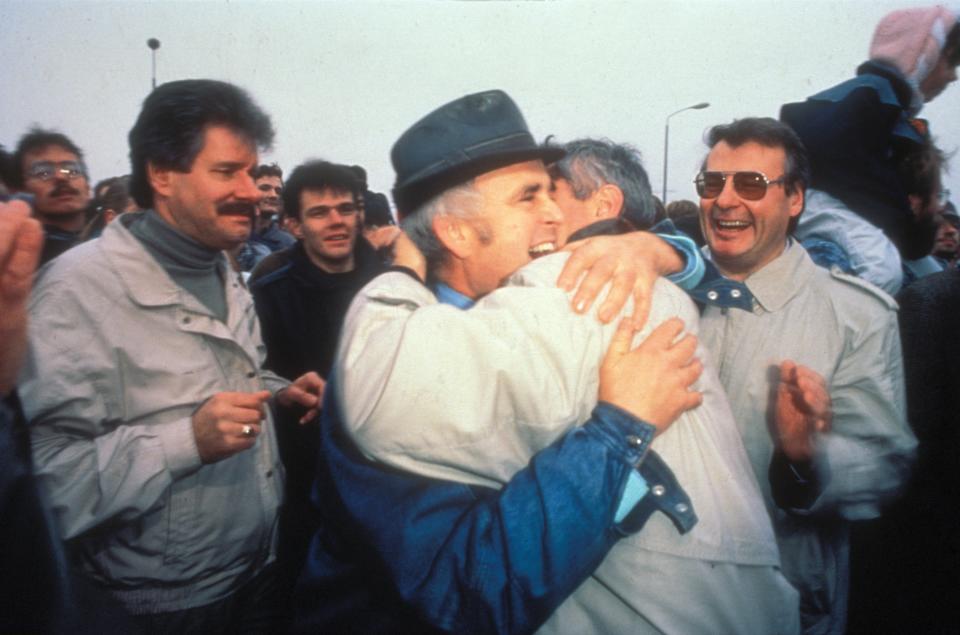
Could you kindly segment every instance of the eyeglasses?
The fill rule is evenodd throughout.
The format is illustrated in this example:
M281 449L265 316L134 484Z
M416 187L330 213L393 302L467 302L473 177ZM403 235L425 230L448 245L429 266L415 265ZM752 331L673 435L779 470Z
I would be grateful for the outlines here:
M766 194L768 186L782 184L784 183L785 175L770 181L763 173L755 171L705 171L698 174L694 181L698 195L702 198L714 198L720 195L724 188L728 176L733 176L733 183L736 193L745 200L758 200L763 198Z
M47 181L57 175L61 175L69 179L77 178L85 174L84 170L80 163L76 161L64 161L58 162L42 161L32 163L27 172L28 177Z
M324 219L328 217L332 211L336 211L340 216L345 217L352 216L363 209L357 203L343 203L336 206L327 206L321 205L310 208L304 212L304 215L313 218Z

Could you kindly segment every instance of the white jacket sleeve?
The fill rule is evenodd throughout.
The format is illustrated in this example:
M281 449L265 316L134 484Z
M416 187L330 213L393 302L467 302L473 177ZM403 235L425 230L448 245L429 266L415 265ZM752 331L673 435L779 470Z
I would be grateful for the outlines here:
M136 377L126 377L119 371L121 352L111 351L99 334L104 327L85 307L78 291L61 284L39 284L30 305L30 347L18 390L29 424L36 472L50 499L63 539L70 539L111 520L130 520L157 506L173 480L201 467L190 417L159 415L165 425L154 425L160 421L142 421L130 424L115 417L124 407L121 392L125 385L136 381Z
M495 291L466 311L438 303L427 289L408 276L395 272L378 277L360 292L347 315L336 364L340 402L348 432L368 456L398 468L429 476L493 486L506 481L537 452L574 425L586 420L597 399L599 367L617 324L601 325L594 315L577 315L570 310L568 294L554 286L565 254L536 261L514 276L510 286ZM673 288L681 302L660 301L651 324L693 308L682 292Z

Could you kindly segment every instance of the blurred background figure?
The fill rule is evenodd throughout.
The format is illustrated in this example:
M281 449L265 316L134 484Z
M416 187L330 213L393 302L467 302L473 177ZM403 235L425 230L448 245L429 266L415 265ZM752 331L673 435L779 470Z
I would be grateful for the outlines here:
M958 253L960 249L960 217L957 213L953 203L948 201L937 219L937 230L932 254L940 263L944 269L951 268L956 268Z
M894 294L902 283L902 261L924 258L933 246L933 223L918 222L911 209L908 193L897 171L902 158L924 144L928 132L911 125L911 118L957 78L955 68L960 61L960 31L955 13L939 6L895 11L883 18L875 29L869 52L871 58L859 67L855 77L800 102L783 105L780 117L799 134L810 156L813 173L805 209L796 232L818 265L838 265Z
M77 243L86 221L86 213L90 198L90 188L82 151L65 135L59 132L35 127L28 131L20 140L11 162L10 185L13 190L33 195L33 214L43 225L45 239L40 263L45 264Z
M99 237L105 227L119 215L129 211L137 211L139 207L130 195L129 188L129 175L107 178L97 183L94 188L95 196L90 206L89 219L79 238L80 242Z
M705 245L705 241L700 223L699 212L699 205L693 201L683 199L670 202L666 207L666 215L674 224L679 229L693 239L697 246L701 247Z

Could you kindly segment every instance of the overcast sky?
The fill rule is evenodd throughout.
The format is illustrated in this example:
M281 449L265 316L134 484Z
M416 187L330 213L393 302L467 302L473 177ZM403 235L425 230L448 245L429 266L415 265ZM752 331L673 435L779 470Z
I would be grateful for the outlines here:
M288 170L309 157L359 164L368 169L372 189L389 192L393 179L388 150L404 129L432 109L465 93L502 87L516 99L538 139L554 133L561 141L580 136L604 136L640 148L657 194L662 185L664 118L672 111L706 100L711 108L683 113L672 118L668 199L694 198L692 179L704 154L703 133L710 125L749 115L777 116L781 103L799 100L852 76L865 57L876 21L893 8L931 3L854 0L718 0L487 2L362 1L338 2L233 1L187 2L0 1L0 142L10 149L31 124L61 129L84 149L93 180L128 172L126 135L150 86L151 56L145 41L153 36L162 42L156 58L158 82L187 78L219 78L245 87L272 117L278 133L274 151L263 156ZM940 146L949 151L960 147L960 87L953 86L925 109ZM946 180L953 191L960 193L960 170Z

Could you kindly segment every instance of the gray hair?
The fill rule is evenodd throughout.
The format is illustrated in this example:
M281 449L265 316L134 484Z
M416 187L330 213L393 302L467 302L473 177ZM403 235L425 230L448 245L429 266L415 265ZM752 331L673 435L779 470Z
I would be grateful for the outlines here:
M480 206L481 195L474 186L474 180L464 183L443 191L412 211L401 223L401 227L426 258L428 275L434 275L445 260L447 252L433 231L433 219L440 216L451 216L466 219L477 216Z
M566 152L565 156L548 168L553 178L562 178L568 181L575 196L579 201L588 198L604 184L615 184L624 194L624 207L620 214L642 230L648 228L654 223L656 211L648 176L641 162L641 155L637 149L627 144L617 144L607 139L582 138L571 141L561 146Z

